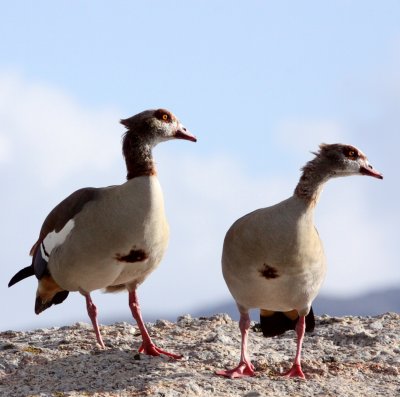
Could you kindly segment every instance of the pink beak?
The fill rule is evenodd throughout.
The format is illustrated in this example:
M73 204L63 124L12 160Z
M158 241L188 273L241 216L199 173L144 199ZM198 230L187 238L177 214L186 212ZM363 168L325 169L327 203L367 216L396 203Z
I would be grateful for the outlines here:
M383 179L383 175L372 167L372 166L368 164L367 166L361 166L360 171L361 174L364 175L370 176L379 179Z
M181 127L175 132L174 137L177 139L181 139L188 140L193 142L197 142L197 138L193 135L189 133L185 127Z

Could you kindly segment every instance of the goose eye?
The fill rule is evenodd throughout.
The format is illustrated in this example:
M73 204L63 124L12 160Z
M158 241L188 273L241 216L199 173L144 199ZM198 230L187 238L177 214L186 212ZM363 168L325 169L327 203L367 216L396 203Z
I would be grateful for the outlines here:
M162 118L164 121L168 121L169 117L167 114L163 114L162 117Z
M356 151L351 149L348 149L345 153L346 157L350 159L351 160L355 160L357 159L358 155Z

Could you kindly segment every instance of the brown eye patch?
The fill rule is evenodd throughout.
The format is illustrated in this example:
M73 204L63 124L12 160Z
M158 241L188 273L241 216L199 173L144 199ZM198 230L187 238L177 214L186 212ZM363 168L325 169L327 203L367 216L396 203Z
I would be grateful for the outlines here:
M173 119L173 115L168 111L164 109L158 109L155 113L155 117L158 119L168 123L172 121Z
M355 148L351 147L345 147L343 151L344 155L349 159L351 160L355 160L359 157L359 153L358 152Z

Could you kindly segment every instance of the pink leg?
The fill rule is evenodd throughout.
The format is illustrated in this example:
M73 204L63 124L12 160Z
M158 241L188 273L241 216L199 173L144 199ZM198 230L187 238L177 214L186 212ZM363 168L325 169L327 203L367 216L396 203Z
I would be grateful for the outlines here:
M251 362L247 352L247 347L248 333L250 326L250 318L248 312L244 313L241 313L240 317L239 326L241 333L241 356L240 361L238 366L230 370L224 370L216 371L217 375L228 377L232 379L237 378L251 376L255 376L254 367Z
M301 352L304 335L305 329L305 316L300 316L296 325L297 341L297 349L295 359L291 369L283 375L285 376L290 377L299 377L305 379L305 376L301 368Z
M137 297L136 290L129 292L129 306L131 310L132 314L136 321L142 336L142 344L139 350L140 353L144 352L145 354L154 356L158 356L161 354L171 357L175 359L179 359L183 356L167 352L155 346L150 337L143 321L140 308Z
M92 301L89 293L85 294L84 295L86 300L87 310L89 316L91 320L96 336L97 341L103 349L105 346L101 336L98 324L97 317L97 308Z

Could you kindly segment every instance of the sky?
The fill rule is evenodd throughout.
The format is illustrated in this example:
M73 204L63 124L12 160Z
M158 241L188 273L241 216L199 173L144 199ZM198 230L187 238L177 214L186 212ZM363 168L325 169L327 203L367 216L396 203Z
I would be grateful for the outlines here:
M138 291L144 317L154 312L162 316L178 315L231 300L221 273L220 259L224 234L237 218L255 209L272 205L292 195L302 167L321 143L349 142L364 151L373 165L385 175L382 181L365 177L340 178L327 183L314 216L323 241L328 262L328 272L321 294L351 296L367 291L400 285L398 226L400 222L398 171L398 149L400 141L400 5L399 1L339 0L333 2L307 1L151 1L56 1L10 1L0 6L0 175L2 186L0 200L2 267L0 278L0 330L66 325L88 320L83 296L73 292L65 302L36 316L33 311L37 281L32 277L8 289L7 283L17 270L30 264L29 250L36 240L44 218L56 204L81 186L105 186L124 183L126 173L121 153L121 136L124 130L118 121L149 108L168 107L197 138L199 142L172 141L158 145L154 152L171 232L169 248L159 268L140 286ZM127 294L105 294L96 291L91 295L98 308L100 323L111 316L125 318L129 315Z

